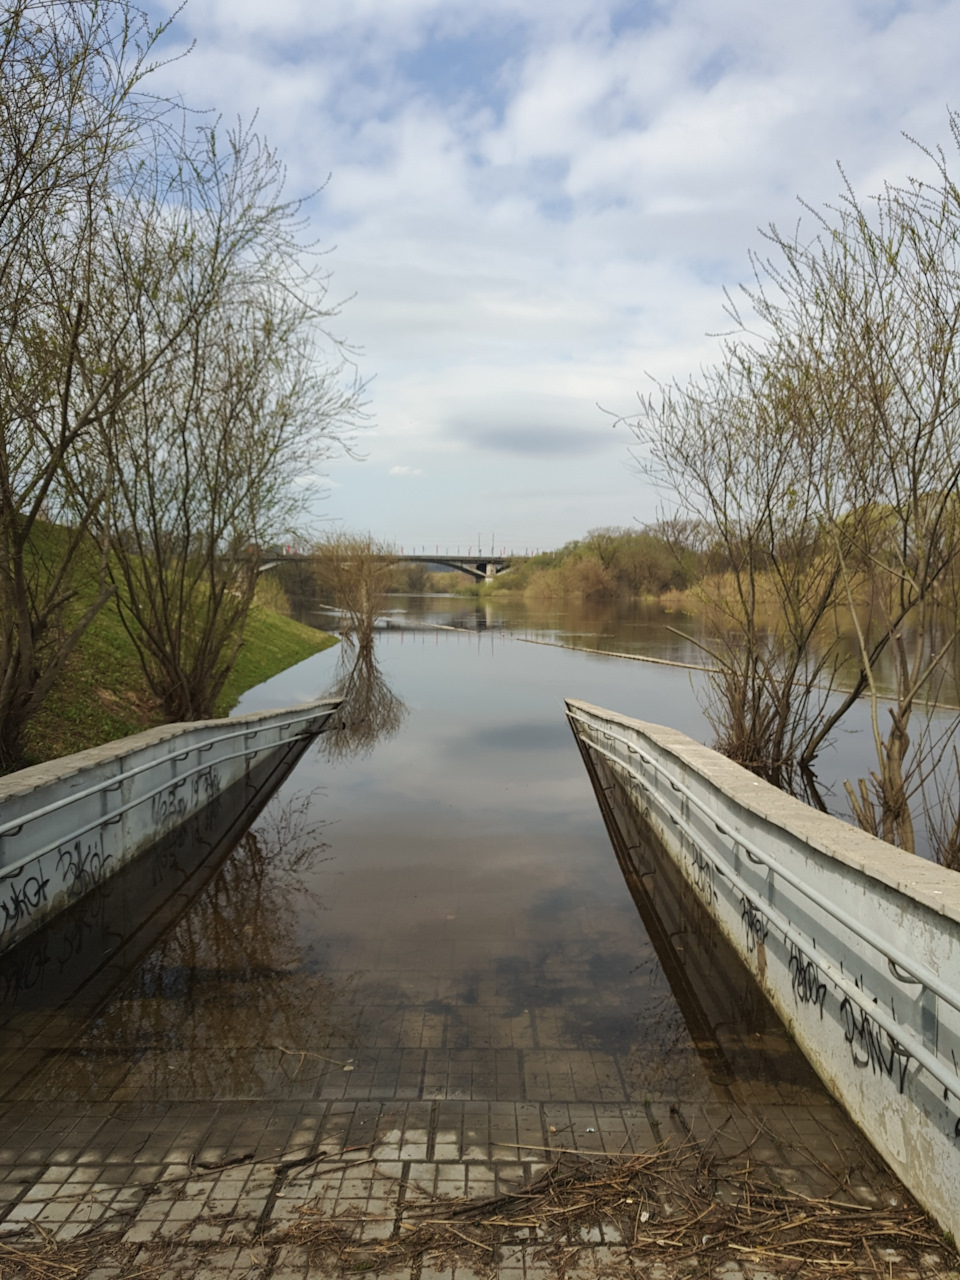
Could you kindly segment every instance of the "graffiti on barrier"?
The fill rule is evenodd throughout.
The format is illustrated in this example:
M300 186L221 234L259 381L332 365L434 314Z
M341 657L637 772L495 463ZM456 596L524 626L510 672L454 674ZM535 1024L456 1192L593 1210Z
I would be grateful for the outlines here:
M4 957L4 962L0 969L0 1005L15 1005L21 993L32 990L39 983L50 960L48 941L45 935L41 932L38 940L33 946L29 942L25 945L15 948L9 955Z
M221 805L221 780L219 771L212 766L201 774L195 775L193 780L194 804L202 805L202 817L204 829L208 831L215 829L218 825Z
M862 1069L870 1068L874 1074L885 1075L896 1082L899 1092L903 1094L910 1054L882 1027L866 1011L859 1008L847 996L840 1005L840 1014L846 1041L850 1049L854 1065Z
M798 1003L815 1005L819 1011L822 1020L827 989L826 984L822 981L820 971L815 962L807 957L795 943L790 944L789 966L791 977L791 985L794 998Z
M216 804L221 788L220 772L213 765L207 768L189 777L177 780L151 799L151 822L156 835L165 835L184 822L191 811L201 805Z
M101 839L99 835L85 843L79 839L72 845L58 850L57 869L63 879L68 898L72 901L86 893L100 883L107 873L106 868L111 859L111 855L104 855Z
M34 914L47 900L47 889L49 885L49 879L44 877L42 871L38 871L22 880L19 877L0 882L0 941L24 920L31 918Z
M211 766L201 772L193 775L191 780L192 790L192 798L194 803L208 803L220 794L221 782L219 770Z
M691 851L691 858L694 882L696 888L701 895L709 899L716 899L717 895L714 880L714 866L706 857L699 845L693 844Z
M173 783L163 791L151 798L151 823L156 834L164 834L175 827L185 819L187 812L187 800L184 794L185 779Z
M741 918L746 931L748 951L753 952L765 944L769 931L769 924L763 912L745 895L740 898L741 912Z

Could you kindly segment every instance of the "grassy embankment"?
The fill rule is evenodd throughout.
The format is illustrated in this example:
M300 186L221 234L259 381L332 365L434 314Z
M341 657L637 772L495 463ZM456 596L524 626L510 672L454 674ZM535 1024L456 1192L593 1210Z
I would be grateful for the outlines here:
M132 734L163 722L163 716L148 689L135 650L114 607L109 603L100 613L69 660L65 672L26 732L27 763L38 763ZM306 658L336 643L336 638L255 603L251 609L245 630L243 648L217 704L217 715L227 715L243 692Z

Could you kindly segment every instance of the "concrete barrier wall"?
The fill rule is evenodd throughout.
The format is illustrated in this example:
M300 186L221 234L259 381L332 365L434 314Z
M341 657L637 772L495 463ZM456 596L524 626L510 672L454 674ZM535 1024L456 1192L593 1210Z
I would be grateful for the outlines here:
M228 719L168 725L0 778L0 954L57 912L78 899L144 849L167 836L207 806L218 806L220 796L271 756L290 750L325 729L340 700L325 699L300 706Z
M960 1239L960 876L891 847L837 819L815 811L682 734L569 699L567 712L580 742L612 768L647 823L743 959L821 1078L915 1196L955 1238Z

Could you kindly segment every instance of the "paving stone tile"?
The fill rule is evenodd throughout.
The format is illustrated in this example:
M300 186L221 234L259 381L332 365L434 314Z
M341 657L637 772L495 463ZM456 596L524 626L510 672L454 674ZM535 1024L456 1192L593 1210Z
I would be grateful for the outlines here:
M219 1242L223 1237L225 1229L222 1225L204 1222L199 1222L192 1228L187 1238L191 1243L204 1243L212 1241Z
M125 1231L122 1238L125 1243L143 1243L151 1239L158 1224L155 1220L138 1220Z
M138 1211L137 1222L158 1222L166 1218L175 1202L167 1198L153 1197L145 1202Z
M41 1215L36 1219L43 1227L66 1221L76 1207L74 1201L60 1202L55 1201L44 1204Z
M32 1202L26 1203L22 1202L13 1206L6 1216L5 1225L17 1223L21 1224L35 1220L43 1211L43 1204L39 1202Z
M167 1220L185 1222L197 1218L203 1212L203 1201L181 1200L176 1202L171 1206L167 1216Z
M311 1273L308 1250L302 1247L286 1246L280 1250L270 1273L271 1280L305 1280Z
M460 1131L449 1128L439 1128L435 1131L433 1150L433 1158L438 1161L460 1161Z
M466 1192L466 1171L464 1166L457 1164L437 1165L436 1194L451 1197L463 1197Z
M65 1242L74 1239L90 1230L90 1225L86 1222L69 1220L58 1226L53 1233L56 1240Z
M496 1175L494 1166L490 1164L472 1163L466 1166L466 1194L470 1196L483 1197L494 1193L496 1189Z
M368 1212L364 1216L359 1237L364 1241L378 1241L387 1239L392 1235L395 1224L395 1216L384 1216L372 1214Z
M195 1280L223 1280L224 1276L229 1274L239 1267L241 1250L235 1247L231 1247L212 1253L205 1253L203 1260L195 1274Z

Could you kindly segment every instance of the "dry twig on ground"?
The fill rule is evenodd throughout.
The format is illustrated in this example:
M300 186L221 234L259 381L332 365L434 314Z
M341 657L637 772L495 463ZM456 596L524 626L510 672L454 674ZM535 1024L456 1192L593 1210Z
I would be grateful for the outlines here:
M336 1261L345 1271L382 1270L429 1254L433 1266L458 1259L481 1271L492 1268L506 1246L533 1245L545 1259L553 1259L561 1276L576 1252L602 1242L626 1248L634 1258L647 1256L687 1276L706 1275L728 1258L750 1262L787 1276L822 1276L875 1268L870 1249L893 1249L910 1269L935 1275L923 1257L948 1254L934 1224L913 1203L880 1207L857 1204L849 1195L819 1200L774 1185L749 1167L735 1172L721 1169L713 1159L691 1145L684 1150L625 1156L589 1156L565 1154L530 1185L485 1199L435 1197L403 1203L388 1239L363 1238L368 1220L358 1213L327 1217L308 1204L287 1233L290 1239L308 1246L315 1260Z
M434 1270L455 1264L492 1276L507 1255L525 1246L564 1279L583 1251L605 1243L604 1274L629 1273L628 1262L660 1265L661 1271L689 1280L713 1275L723 1263L752 1264L759 1272L803 1280L866 1273L888 1280L893 1250L897 1278L907 1269L927 1280L956 1275L960 1260L929 1218L910 1200L884 1205L862 1205L840 1187L830 1198L816 1198L779 1186L748 1160L736 1168L690 1143L645 1154L599 1155L565 1151L530 1184L483 1198L429 1196L410 1183L385 1200L382 1218L356 1210L329 1217L317 1201L304 1203L297 1217L284 1225L220 1215L215 1224L227 1230L222 1240L190 1242L187 1237L198 1220L186 1221L179 1237L124 1244L119 1230L100 1226L70 1241L58 1241L35 1225L39 1239L29 1243L0 1242L0 1280L78 1280L103 1267L116 1268L116 1280L153 1280L161 1274L191 1276L206 1257L234 1243L243 1243L268 1258L289 1246L305 1248L321 1274L398 1271L427 1260Z

